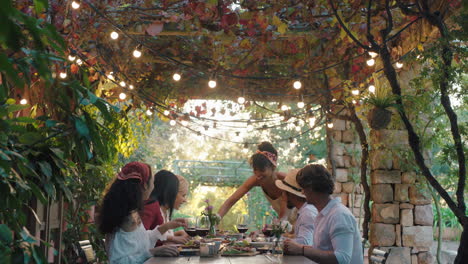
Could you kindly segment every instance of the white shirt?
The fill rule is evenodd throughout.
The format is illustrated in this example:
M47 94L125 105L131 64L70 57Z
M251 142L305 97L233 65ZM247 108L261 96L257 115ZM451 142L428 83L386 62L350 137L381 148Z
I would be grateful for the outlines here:
M304 203L304 204L299 210L297 214L297 219L294 228L295 237L294 241L300 244L312 246L313 244L314 230L314 226L313 224L316 217L318 213L317 209L311 204Z
M165 223L169 222L168 216L167 215L167 211L164 211L161 206L160 211L163 218L163 223ZM174 236L174 232L173 229L168 229L170 230L167 230L165 234L166 234L167 237L172 236Z
M314 233L314 247L326 251L334 251L335 256L340 264L348 263L355 264L363 264L363 252L361 242L361 235L354 216L349 209L342 204L340 198L335 198L328 202L328 203L319 213L315 220L314 224L315 228Z
M152 256L149 250L154 247L157 240L166 240L166 234L161 234L157 228L150 230L145 229L142 223L133 231L126 232L120 229L113 234L109 246L109 260L111 264L134 264L143 263Z

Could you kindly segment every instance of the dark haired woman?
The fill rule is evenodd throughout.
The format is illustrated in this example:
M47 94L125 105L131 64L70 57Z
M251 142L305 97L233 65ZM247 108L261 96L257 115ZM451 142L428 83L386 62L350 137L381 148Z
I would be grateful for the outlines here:
M285 179L286 174L276 171L278 154L276 149L268 142L262 142L257 147L257 152L251 156L250 161L254 174L245 181L223 204L218 211L219 216L222 217L230 210L233 205L255 186L260 186L264 192L265 196L279 216L280 218L284 218L287 213L287 201L286 194L276 186L275 181Z
M169 222L172 217L173 209L179 209L182 204L186 202L186 197L188 193L188 182L181 176L176 175L169 171L165 170L161 170L154 175L154 185L155 187L152 192L149 199L145 202L144 209L141 214L143 223L146 229L152 229L158 225ZM172 232L172 230L167 230L167 242L171 242L181 244L188 242L189 236L183 231Z
M178 255L177 248L168 246L152 248L158 239L165 240L167 230L186 225L184 219L177 219L168 223L147 231L143 225L139 213L143 206L143 200L148 198L154 187L153 177L149 165L139 162L132 162L125 165L118 174L116 179L112 184L103 199L99 213L98 224L98 228L102 233L106 235L106 247L110 263L142 263L155 254L160 255L174 256Z

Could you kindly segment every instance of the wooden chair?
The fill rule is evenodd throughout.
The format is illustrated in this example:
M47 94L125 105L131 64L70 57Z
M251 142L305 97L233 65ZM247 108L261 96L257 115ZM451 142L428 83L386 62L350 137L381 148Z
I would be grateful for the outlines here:
M80 263L87 263L85 264L91 263L95 263L96 261L96 255L92 246L89 240L78 241L77 249L78 255L82 262Z
M376 248L374 248L371 253L370 259L371 263L372 264L385 264L386 262L387 256L388 258L388 253L382 250L380 250Z

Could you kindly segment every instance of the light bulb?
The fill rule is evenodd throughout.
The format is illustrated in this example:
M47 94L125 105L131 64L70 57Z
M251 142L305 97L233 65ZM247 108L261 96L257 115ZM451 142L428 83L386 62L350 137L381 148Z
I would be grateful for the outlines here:
M62 72L59 74L60 78L65 79L67 77L67 73L66 72Z
M118 84L122 87L125 87L126 85L127 84L123 81L122 81Z
M372 57L370 58L374 58L378 56L378 53L374 52L370 51L372 52L368 52L368 54Z
M400 69L403 67L403 63L399 62L396 62L395 66Z
M327 127L329 128L333 128L333 123L327 123Z
M117 32L113 31L112 33L111 31L110 37L115 40L118 39L119 35Z
M188 125L188 121L184 120L182 120L181 123L183 126L187 126Z
M178 81L181 79L181 75L177 73L176 72L173 76L173 80Z
M281 108L282 111L287 111L288 110L288 106L286 105L282 105Z
M302 127L299 126L295 127L295 130L298 132L302 131L301 130L301 128Z
M152 111L148 109L146 112L146 115L150 116L154 113Z
M300 81L296 81L293 83L293 87L296 89L300 89L302 87L302 83Z
M164 113L165 116L167 116L171 113L167 110L165 110Z
M376 89L377 88L373 85L370 85L368 88L369 92L371 93L375 93Z
M237 102L240 104L244 104L245 102L245 98L241 96L241 97L238 98Z
M68 58L69 61L74 61L76 58L76 56L69 55Z
M77 59L76 62L80 67L83 63L84 62L80 59Z
M309 125L311 126L315 125L316 118L314 117L310 117L309 120Z
M170 120L169 124L172 126L175 126L176 125L176 121L174 120Z
M208 86L211 88L215 88L217 86L217 82L215 80L211 80L208 82Z
M113 81L115 80L115 79L112 72L108 74L107 77L109 79Z
M20 102L21 105L26 105L28 103L27 100L28 99L21 99Z
M126 94L122 92L122 93L119 94L119 98L122 100L125 100L127 96Z
M133 85L129 85L129 89L132 90L134 89L134 86Z
M71 5L73 9L78 9L80 7L80 3L75 1L73 1Z
M141 51L140 51L137 49L136 48L133 52L133 56L136 58L140 58L142 54Z
M375 59L370 59L366 61L366 62L368 66L373 66L375 63Z
M357 101L353 99L352 102L353 104L357 104Z
M242 151L244 154L248 153L249 149L247 148L243 148Z
M301 101L302 102L298 102L297 104L298 108L304 108L305 107L305 103Z
M360 91L356 89L354 89L353 91L352 89L352 94L355 95L359 95Z

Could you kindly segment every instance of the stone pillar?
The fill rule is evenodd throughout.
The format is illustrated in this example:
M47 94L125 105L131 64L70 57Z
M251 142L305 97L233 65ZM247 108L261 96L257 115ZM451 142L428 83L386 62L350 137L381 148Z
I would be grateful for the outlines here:
M409 264L424 263L432 263L433 258L430 253L430 249L433 239L433 233L432 229L433 217L431 201L431 197L424 185L418 182L418 178L407 160L412 160L412 153L409 148L407 132L403 130L371 130L370 134L371 198L373 202L371 210L372 214L370 229L370 242L372 248L376 247L390 253L386 263L405 263Z
M327 128L328 145L330 153L328 164L329 171L333 171L332 163L334 164L335 184L334 197L340 197L343 204L351 210L356 218L361 230L364 216L364 211L362 205L364 198L363 190L360 181L360 165L361 149L358 136L351 121L340 119L339 116L345 116L349 113L341 107L335 107L334 112L339 118L332 118L333 128Z

